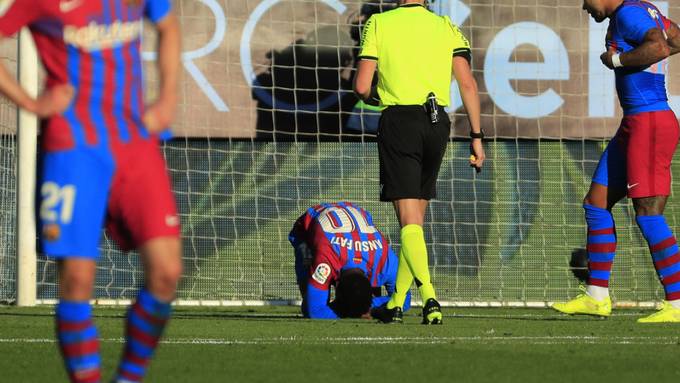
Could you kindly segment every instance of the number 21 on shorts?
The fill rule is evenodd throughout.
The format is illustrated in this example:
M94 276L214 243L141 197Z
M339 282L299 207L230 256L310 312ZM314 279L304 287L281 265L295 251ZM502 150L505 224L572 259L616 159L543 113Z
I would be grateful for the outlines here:
M62 224L68 224L72 221L75 200L76 196L76 187L71 184L61 186L54 182L44 182L41 187L40 192L41 196L40 217L44 222L58 222Z

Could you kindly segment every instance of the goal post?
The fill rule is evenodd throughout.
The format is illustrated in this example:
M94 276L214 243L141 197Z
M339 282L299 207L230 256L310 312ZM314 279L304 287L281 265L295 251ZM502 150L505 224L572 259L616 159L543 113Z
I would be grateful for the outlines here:
M17 142L17 162L16 225L17 273L16 302L17 306L32 306L36 304L37 292L37 263L36 240L35 207L35 194L37 151L38 120L34 114L18 109ZM39 82L38 59L35 45L28 29L24 28L19 35L19 47L18 51L19 61L19 81L30 96L35 97L38 93Z

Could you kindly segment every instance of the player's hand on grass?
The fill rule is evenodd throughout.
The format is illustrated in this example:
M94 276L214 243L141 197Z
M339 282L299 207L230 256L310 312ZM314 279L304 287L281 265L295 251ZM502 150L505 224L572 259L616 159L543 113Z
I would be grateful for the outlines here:
M482 167L485 159L485 154L482 143L482 139L476 138L471 140L471 155L469 160L470 166L475 168L477 172L481 172Z
M151 133L158 133L169 127L174 118L175 110L175 104L174 100L168 100L160 99L148 107L143 116L143 122L147 130Z
M369 312L366 313L361 316L361 319L370 320L372 320L373 319L370 313L370 309Z
M69 84L59 84L46 89L32 104L27 107L27 109L35 114L40 118L46 118L63 113L68 108L72 101L75 94L75 88Z

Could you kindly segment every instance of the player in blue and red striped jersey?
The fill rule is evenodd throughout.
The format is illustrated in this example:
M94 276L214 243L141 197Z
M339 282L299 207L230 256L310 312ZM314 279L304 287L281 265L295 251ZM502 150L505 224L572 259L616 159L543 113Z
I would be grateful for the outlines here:
M40 246L46 255L57 260L59 279L59 302L55 310L57 335L69 377L74 382L100 382L101 366L97 331L93 323L89 301L92 295L101 229L105 223L110 234L123 249L139 249L145 270L145 284L128 312L126 344L115 382L137 382L142 380L151 357L170 315L170 307L182 269L179 221L164 158L160 150L158 133L171 123L175 111L177 82L180 60L179 25L168 0L12 0L3 2L0 12L0 36L12 36L23 26L29 27L47 75L44 93L35 100L30 97L0 64L0 92L18 105L42 118L38 195ZM158 63L161 85L158 99L147 108L144 104L140 42L144 17L154 23L159 35Z
M395 288L398 259L390 247L388 241L374 225L370 213L357 205L348 202L324 203L310 208L297 219L288 237L295 250L295 269L298 285L303 298L302 311L305 317L316 319L334 319L346 317L367 317L371 307L378 307L385 303L393 293ZM330 302L330 286L335 287L335 300ZM380 296L379 292L384 285L388 296ZM404 306L405 311L410 305L410 293Z
M615 71L616 87L624 116L618 131L602 155L593 177L590 189L584 200L585 217L588 228L587 249L589 260L589 278L585 293L566 303L554 303L553 308L565 313L610 316L611 304L608 287L617 241L615 227L611 211L614 204L627 195L633 200L637 223L649 246L656 270L666 293L666 300L661 310L637 321L645 323L656 322L680 322L680 255L676 240L662 214L670 191L670 167L680 133L678 122L667 101L665 78L668 56L680 51L680 33L676 24L667 18L652 4L645 1L601 0L584 0L583 8L598 22L610 19L606 39L606 52L601 55L602 64Z

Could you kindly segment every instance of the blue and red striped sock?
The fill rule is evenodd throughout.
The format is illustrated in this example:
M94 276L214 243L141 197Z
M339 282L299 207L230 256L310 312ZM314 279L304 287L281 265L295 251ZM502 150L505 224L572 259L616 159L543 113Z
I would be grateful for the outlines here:
M590 205L584 203L585 216L588 229L587 244L589 275L588 285L596 288L608 289L612 266L614 261L617 241L614 221L610 211ZM608 295L608 290L604 290L604 294ZM599 300L603 297L593 296Z
M636 219L637 223L641 230L643 235L648 243L656 271L665 290L666 300L670 302L675 306L680 302L680 256L678 246L676 240L662 215L654 216L638 216Z
M60 300L55 311L56 329L59 345L66 367L71 382L84 383L95 383L101 381L101 359L99 351L99 343L97 330L92 321L92 309L88 301L80 302Z
M117 380L127 382L139 382L143 379L146 369L166 325L171 313L171 307L170 303L158 301L148 290L141 290L136 301L129 309L127 320L126 343L123 356L119 366Z

